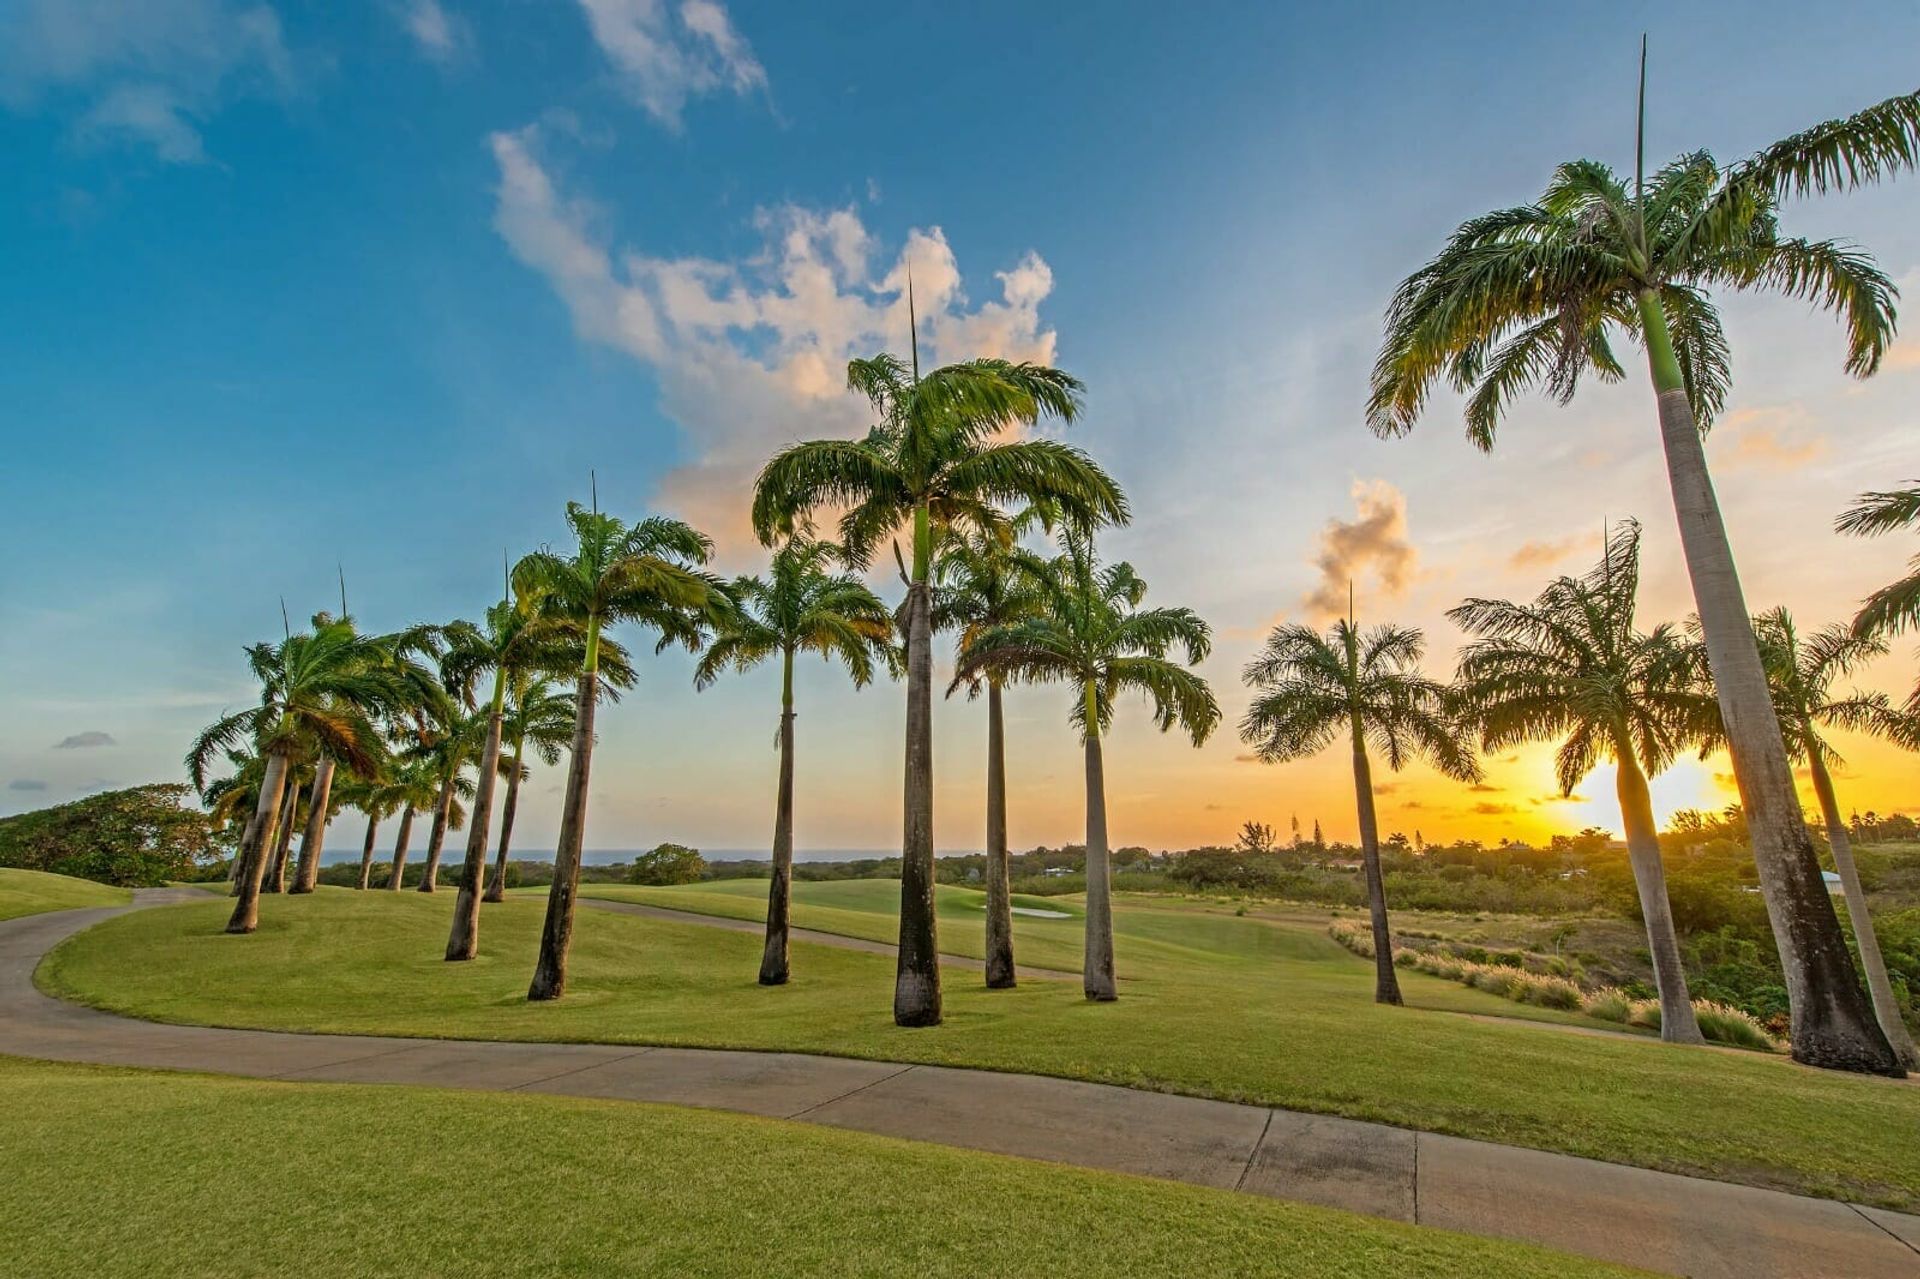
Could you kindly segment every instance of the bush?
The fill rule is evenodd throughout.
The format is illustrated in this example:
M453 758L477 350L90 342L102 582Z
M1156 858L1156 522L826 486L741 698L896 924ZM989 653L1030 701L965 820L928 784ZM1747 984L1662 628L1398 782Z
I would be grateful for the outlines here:
M1589 1016L1601 1020L1623 1024L1628 1023L1633 1003L1632 998L1619 988L1610 986L1599 989L1588 994L1583 1002L1583 1011Z
M1760 1022L1742 1010L1709 1000L1696 1000L1694 1004L1695 1014L1703 1034L1711 1041L1762 1051L1777 1051L1778 1043Z
M147 887L194 876L199 865L226 857L223 841L206 814L188 804L189 788L180 784L154 784L103 793L54 807L0 819L0 866L51 872L120 886Z

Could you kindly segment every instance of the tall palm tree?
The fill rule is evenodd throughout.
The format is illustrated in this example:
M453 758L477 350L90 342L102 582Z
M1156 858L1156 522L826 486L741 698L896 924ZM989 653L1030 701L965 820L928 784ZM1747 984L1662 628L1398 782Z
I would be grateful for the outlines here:
M1031 520L1025 512L1006 529L953 529L942 539L934 561L934 630L955 629L957 661L964 663L981 637L993 628L1038 615L1045 603L1035 575L1033 557L1018 547L1012 534ZM947 695L964 685L970 698L985 690L988 715L985 847L986 935L985 976L988 989L1012 988L1017 984L1013 947L1007 824L1003 694L1005 675L991 669L982 678L953 680Z
M448 831L461 829L457 800L474 796L479 787L465 778L465 770L482 748L487 730L486 716L474 711L463 694L439 702L428 718L416 741L406 749L407 758L427 763L438 784L423 876L416 890L427 894L437 891L438 872Z
M1680 157L1648 177L1638 156L1630 183L1591 159L1562 164L1539 202L1478 217L1459 227L1439 255L1400 285L1387 314L1385 341L1374 370L1368 421L1382 436L1407 433L1441 380L1465 394L1468 438L1489 449L1501 416L1518 394L1540 384L1564 403L1572 398L1583 373L1614 382L1626 375L1611 342L1622 331L1643 345L1657 398L1660 433L1681 536L1765 899L1782 960L1792 1011L1793 1056L1809 1064L1880 1073L1900 1070L1863 994L1804 823L1704 454L1703 434L1728 394L1729 351L1709 290L1774 291L1841 314L1848 336L1847 372L1864 377L1876 370L1894 334L1896 289L1870 257L1847 243L1782 237L1777 208L1788 197L1851 189L1913 167L1920 154L1920 94L1915 92L1787 138L1726 167L1703 151Z
M343 805L354 808L366 817L362 854L356 887L364 891L368 886L380 823L394 812L392 799L387 793L391 777L384 775L370 780L349 774L336 793Z
M279 820L271 845L271 854L262 878L261 892L268 894L280 894L286 891L286 870L293 831L305 824L305 815L302 810L302 794L306 785L308 769L302 765L296 764L288 771Z
M1616 767L1616 791L1661 1004L1661 1038L1673 1043L1704 1043L1693 1009L1666 887L1648 779L1664 770L1682 750L1717 738L1719 720L1699 647L1667 623L1645 633L1635 626L1641 529L1630 520L1611 535L1598 565L1583 577L1560 576L1531 603L1469 598L1447 615L1475 639L1460 653L1456 683L1484 750L1501 750L1529 741L1560 739L1555 773L1563 795L1569 795L1598 762L1611 757Z
M414 820L419 811L438 811L442 792L441 783L430 761L410 759L391 774L385 793L400 817L386 890L397 891L402 887ZM454 808L459 808L456 798Z
M226 931L245 935L257 929L260 888L266 860L262 839L279 824L288 772L297 761L321 751L359 771L372 772L380 767L385 750L373 717L395 701L399 693L390 677L369 660L368 642L342 622L332 622L274 644L254 644L247 649L249 666L263 688L258 706L224 716L201 733L185 759L195 787L204 789L206 770L218 754L249 742L266 758L253 831L241 852L244 862L238 898Z
M1350 618L1339 620L1325 636L1299 623L1277 626L1244 672L1244 681L1258 694L1242 718L1240 735L1265 763L1286 762L1319 753L1345 731L1350 740L1360 836L1376 963L1376 1002L1402 1004L1395 968L1380 861L1369 747L1379 749L1394 772L1418 756L1449 777L1469 782L1480 777L1479 766L1453 716L1446 688L1419 672L1425 642L1420 630L1384 624L1363 631Z
M1081 385L1072 377L1052 367L981 359L943 367L920 377L915 324L912 365L888 353L848 364L848 386L868 399L880 421L861 440L822 440L793 445L770 460L756 483L752 523L764 543L802 530L821 507L846 507L839 536L854 564L865 565L875 547L904 525L911 527L911 565L900 627L906 648L907 674L901 912L894 1004L896 1025L931 1026L941 1021L933 848L931 696L932 678L930 574L937 529L966 525L991 528L1003 519L995 504L1055 503L1065 518L1088 524L1127 520L1126 500L1115 483L1083 452L1051 439L996 440L1003 431L1049 418L1070 422L1079 410Z
M1888 651L1885 642L1834 624L1804 637L1783 606L1757 616L1754 623L1788 755L1806 762L1827 832L1836 872L1840 878L1849 918L1878 1023L1906 1068L1920 1068L1920 1056L1902 1018L1875 932L1852 853L1849 831L1839 808L1830 766L1843 762L1820 730L1839 729L1880 737L1912 748L1920 747L1914 716L1899 713L1884 692L1835 693L1834 682Z
M583 645L575 702L575 727L554 869L537 965L527 997L531 1000L557 999L564 993L585 822L604 628L628 621L658 632L657 651L675 643L696 651L716 607L717 580L700 569L712 555L710 539L681 522L656 516L628 525L616 517L570 502L565 515L577 541L570 555L542 550L524 557L514 569L514 591L536 598L542 617L563 619L582 628Z
M794 814L794 727L793 672L796 653L816 652L829 662L837 659L846 666L856 688L864 687L874 677L876 660L891 666L892 613L857 576L832 569L841 549L829 543L795 538L774 553L767 577L737 577L726 591L731 604L722 614L695 672L695 687L705 689L727 669L744 672L777 655L781 664L781 710L777 737L780 755L765 943L758 978L761 985L782 985L790 979L789 946Z
M958 668L963 677L993 673L1033 683L1064 682L1076 693L1070 716L1083 735L1086 782L1086 913L1082 990L1089 1000L1110 1001L1116 998L1109 856L1102 742L1122 693L1141 693L1150 701L1160 730L1183 729L1197 747L1209 737L1221 714L1207 682L1188 668L1204 660L1210 650L1210 628L1187 608L1140 608L1147 586L1126 561L1103 566L1096 561L1090 534L1067 530L1061 554L1035 575L1044 601L1041 613L985 628L963 654ZM1177 649L1185 661L1168 657Z
M543 681L526 680L514 692L503 723L503 736L512 741L512 751L505 768L508 784L502 808L495 861L483 902L499 902L505 899L507 865L520 785L529 772L526 756L530 749L549 767L558 763L564 749L571 743L574 730L574 704L571 695L554 691ZM603 640L603 665L608 642Z
M501 747L508 686L576 667L584 654L584 629L574 618L537 612L537 599L524 595L515 599L510 589L507 597L487 610L484 628L461 620L446 629L447 650L441 664L449 683L460 689L464 700L471 702L474 682L491 672L493 679L477 756L475 795L445 959L451 961L471 960L478 954L480 906L495 780L502 768Z
M1859 635L1897 635L1909 628L1920 628L1920 554L1910 560L1910 573L1869 596L1852 626ZM1863 494L1835 523L1840 532L1861 536L1874 536L1904 528L1920 529L1920 481L1908 488ZM1910 707L1920 714L1920 684L1916 684Z

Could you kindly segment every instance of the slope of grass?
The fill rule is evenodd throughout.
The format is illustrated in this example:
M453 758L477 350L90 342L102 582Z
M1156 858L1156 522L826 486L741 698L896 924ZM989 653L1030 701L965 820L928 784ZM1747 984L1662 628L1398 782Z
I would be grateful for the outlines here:
M50 911L92 907L109 907L127 905L133 898L130 890L67 876L38 871L0 867L0 920Z
M1803 1069L1781 1059L1456 1016L1440 1007L1516 1008L1503 1000L1413 972L1404 976L1409 1008L1375 1006L1370 967L1306 924L1120 904L1122 998L1113 1005L1087 1005L1075 981L1025 981L1016 991L986 992L975 973L949 973L944 1027L903 1031L890 1023L891 959L822 945L795 944L793 984L772 990L755 984L761 942L755 935L583 908L578 919L568 997L542 1006L524 1001L543 910L537 899L486 908L480 960L454 966L441 961L450 899L331 890L309 898L268 898L258 935L225 937L225 903L189 904L119 916L62 944L38 973L49 992L160 1020L338 1032L675 1044L798 1051L1026 1071L1292 1107L1905 1208L1920 1205L1920 1086Z
M0 1150L0 1268L39 1279L186 1275L364 1276L765 1275L774 1252L782 1275L970 1275L1261 1274L1301 1276L1603 1276L1627 1272L1539 1250L1243 1195L766 1120L668 1107L538 1096L497 1097L431 1089L272 1083L0 1059L0 1111L16 1117Z

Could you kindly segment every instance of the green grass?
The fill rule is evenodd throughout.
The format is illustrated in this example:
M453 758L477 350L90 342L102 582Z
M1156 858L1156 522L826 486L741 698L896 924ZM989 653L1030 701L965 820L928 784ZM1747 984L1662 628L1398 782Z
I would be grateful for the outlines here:
M38 913L79 908L124 906L132 900L131 890L67 876L23 869L0 868L0 921Z
M784 1275L1123 1275L1250 1274L1339 1277L1624 1275L1628 1272L1535 1249L1244 1195L769 1120L661 1106L528 1095L502 1097L418 1088L275 1083L0 1059L0 1111L13 1117L0 1150L0 1253L8 1273L37 1276L531 1276L633 1274L739 1276Z
M1234 915L1217 907L1121 903L1116 913L1123 997L1112 1005L1087 1005L1075 981L1024 981L1017 991L986 992L973 972L949 973L944 1027L901 1031L889 1019L893 963L887 957L798 942L791 986L769 990L754 983L761 945L756 935L582 908L566 999L538 1006L525 1003L543 905L525 898L485 909L480 960L453 966L441 960L451 898L328 890L309 898L267 898L258 935L225 937L226 903L189 904L119 916L57 947L38 973L49 992L161 1020L317 1031L673 1044L799 1051L1032 1072L1284 1106L1912 1209L1920 1200L1920 1086L1805 1069L1781 1059L1456 1015L1532 1010L1419 973L1402 974L1409 1008L1374 1005L1371 966L1335 944L1318 921ZM1052 958L1075 922L1017 919L1021 957ZM883 891L861 884L806 886L811 905ZM964 950L963 929L948 927L942 946Z

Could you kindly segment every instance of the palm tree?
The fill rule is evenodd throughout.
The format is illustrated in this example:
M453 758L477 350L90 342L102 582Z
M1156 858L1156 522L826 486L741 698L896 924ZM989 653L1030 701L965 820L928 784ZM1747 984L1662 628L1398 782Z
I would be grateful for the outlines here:
M1754 624L1788 754L1807 762L1878 1023L1906 1068L1920 1068L1920 1055L1903 1021L1874 929L1851 849L1850 835L1838 804L1829 765L1844 762L1820 732L1822 728L1834 728L1881 737L1911 747L1920 746L1920 730L1911 716L1897 712L1884 692L1836 694L1832 685L1861 665L1888 652L1885 643L1836 624L1803 637L1784 606L1756 616Z
M1599 564L1583 577L1561 576L1529 604L1473 598L1450 611L1448 617L1476 639L1461 652L1456 683L1485 750L1502 750L1528 741L1560 739L1555 776L1565 796L1604 758L1615 761L1617 795L1661 1005L1660 1037L1670 1043L1704 1043L1694 1012L1666 887L1648 779L1664 770L1680 751L1718 737L1718 717L1699 648L1666 623L1644 633L1634 626L1639 570L1640 526L1630 520L1609 537Z
M937 530L960 526L993 527L1003 519L994 504L1054 503L1066 518L1085 524L1127 520L1126 500L1117 486L1088 456L1074 448L1046 438L995 442L1002 431L1048 418L1071 421L1079 410L1080 382L1053 367L978 359L919 375L916 331L910 323L914 352L911 366L888 353L848 364L848 386L868 399L880 419L862 440L819 440L792 446L772 458L758 478L753 505L753 525L764 543L801 531L821 507L845 507L839 537L855 565L866 565L873 549L903 525L910 525L912 566L900 623L906 650L907 690L901 914L894 1005L895 1023L902 1026L933 1026L941 1021L933 850L931 702L932 680L930 572Z
M831 570L841 550L830 543L795 538L775 552L767 577L737 577L726 592L732 604L715 624L713 636L695 671L695 687L705 689L729 668L742 673L777 655L782 666L781 707L778 735L780 758L765 943L758 979L761 985L781 985L788 981L794 810L793 791L794 745L793 672L796 652L816 652L829 662L837 659L846 666L856 688L863 688L874 676L876 658L891 666L892 612L853 574Z
M1045 604L1033 572L1033 558L1016 546L1012 534L1030 518L1031 507L1009 529L954 529L942 540L934 562L934 629L957 629L956 659L964 663L982 636L996 627L1037 615ZM1002 674L990 670L983 678L953 681L948 696L964 684L971 699L985 689L988 714L985 848L986 933L985 978L990 990L1015 987L1008 846Z
M1782 237L1777 212L1785 198L1863 186L1914 166L1920 155L1920 92L1789 137L1727 167L1703 151L1680 157L1649 177L1637 156L1631 185L1594 160L1563 163L1539 202L1475 218L1458 229L1438 256L1401 284L1388 310L1385 341L1373 373L1368 422L1379 435L1410 431L1437 381L1465 392L1468 436L1479 448L1491 448L1500 417L1518 394L1540 384L1564 403L1573 397L1582 372L1613 382L1625 375L1611 342L1622 331L1642 344L1657 397L1660 432L1686 560L1792 1007L1793 1056L1809 1064L1880 1073L1900 1070L1865 1000L1806 830L1706 461L1702 435L1728 394L1729 351L1709 289L1772 290L1841 314L1848 336L1847 372L1863 377L1875 372L1894 334L1896 289L1870 257L1847 243Z
M461 820L456 814L458 798L473 798L479 787L464 776L466 767L483 746L487 729L486 718L472 710L464 696L444 698L429 713L417 741L406 750L407 758L427 763L438 784L423 876L416 890L425 893L437 892L437 880L447 832L461 828Z
M266 861L262 841L280 823L287 776L296 761L320 751L358 771L371 773L379 768L386 751L372 717L395 702L399 693L390 677L369 660L369 644L344 622L330 622L276 644L254 644L246 650L250 668L263 687L259 706L224 716L200 734L185 760L195 787L204 789L206 770L217 754L250 741L266 760L253 830L244 842L240 890L227 932L245 934L257 929L260 888Z
M501 746L508 686L577 666L584 653L584 629L570 617L540 614L532 597L513 598L510 588L507 597L487 610L484 629L464 620L446 628L447 651L442 659L443 673L470 703L475 681L491 671L493 684L477 758L475 797L445 960L468 961L478 954L480 905L495 780L502 767Z
M429 761L410 759L394 774L386 789L387 797L401 817L388 879L385 888L390 891L397 891L403 886L404 874L414 820L419 810L438 810L442 790L440 782Z
M1161 731L1181 727L1199 747L1218 723L1220 711L1207 682L1187 668L1204 660L1210 649L1210 632L1205 622L1187 608L1140 609L1147 585L1125 561L1101 567L1095 558L1090 535L1070 529L1063 534L1063 552L1035 575L1044 601L1042 613L985 628L960 658L961 677L996 674L1035 683L1062 681L1073 687L1075 698L1070 716L1083 735L1086 781L1086 914L1082 991L1089 1000L1110 1001L1116 998L1109 856L1101 735L1111 726L1116 702L1123 693L1140 692L1151 702ZM1184 663L1167 656L1177 648L1184 652Z
M286 891L286 869L293 831L304 824L302 797L307 771L304 766L296 764L288 771L279 822L273 839L271 855L262 878L262 893L280 894Z
M1395 968L1380 861L1369 746L1378 749L1395 772L1416 756L1425 759L1446 776L1467 782L1479 778L1479 766L1452 715L1446 688L1419 672L1425 642L1420 630L1385 624L1363 631L1350 619L1339 620L1325 636L1299 623L1278 626L1270 633L1261 652L1245 667L1244 680L1258 695L1243 716L1239 733L1265 763L1286 762L1319 753L1344 730L1350 738L1359 827L1376 963L1376 1002L1402 1004Z
M506 764L507 790L502 809L495 865L482 901L499 902L505 899L506 873L520 785L529 772L525 761L529 748L549 767L558 763L564 748L570 744L574 730L574 706L572 696L554 691L543 681L527 680L515 690L503 723L503 735L513 741L512 753ZM603 640L603 671L610 642Z
M384 777L370 779L349 775L336 794L344 805L353 807L366 816L362 855L356 887L362 890L367 889L380 823L394 811L392 798L388 793L391 779Z
M577 543L567 556L544 550L525 556L514 569L514 591L536 598L542 617L562 619L582 628L583 645L575 703L575 724L561 825L538 962L528 995L529 1000L557 999L563 994L577 892L597 706L603 628L629 621L653 628L660 636L656 651L674 643L696 650L715 609L717 580L700 570L712 553L709 539L682 522L654 516L629 526L615 517L569 502L566 516Z
M1873 536L1903 528L1920 529L1920 480L1907 489L1865 493L1835 523L1840 532L1861 536ZM1920 555L1909 563L1912 572L1870 596L1852 625L1858 635L1896 635L1911 627L1920 628ZM1909 708L1920 714L1920 683L1916 686Z

